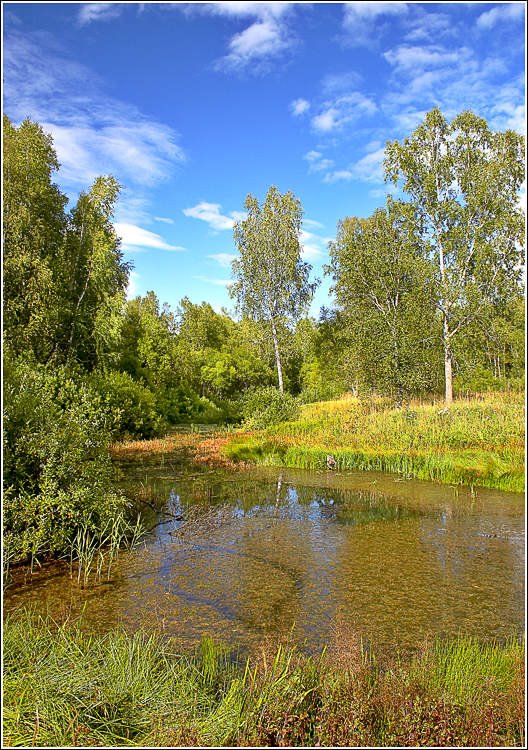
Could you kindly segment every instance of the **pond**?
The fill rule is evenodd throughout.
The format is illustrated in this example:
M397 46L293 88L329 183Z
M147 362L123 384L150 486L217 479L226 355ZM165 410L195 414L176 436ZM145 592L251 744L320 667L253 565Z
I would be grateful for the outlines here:
M212 470L173 457L161 456L122 464L124 485L135 488L145 500L145 520L150 530L136 549L121 554L107 579L81 589L66 563L46 565L32 573L18 568L4 596L5 612L30 604L59 618L83 611L83 626L100 632L120 624L131 631L141 626L162 631L189 646L207 634L244 649L257 645L264 638L291 638L313 651L330 642L360 639L378 654L414 650L428 638L466 634L485 640L521 634L524 623L524 496L481 489L477 491L409 480L386 474L321 472L265 468L246 470Z

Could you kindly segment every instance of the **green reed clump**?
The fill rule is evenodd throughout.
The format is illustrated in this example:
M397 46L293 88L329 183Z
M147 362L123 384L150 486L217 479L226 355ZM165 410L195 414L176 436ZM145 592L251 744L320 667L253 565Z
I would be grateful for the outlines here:
M78 622L59 624L28 611L7 617L4 628L4 739L7 746L246 746L413 746L417 745L466 746L516 746L524 744L524 645L518 642L484 645L468 639L429 645L411 660L397 660L382 667L360 647L308 657L294 647L264 646L246 661L236 660L226 647L205 638L193 654L176 653L170 640L141 631L129 636L119 630L96 636L84 633Z

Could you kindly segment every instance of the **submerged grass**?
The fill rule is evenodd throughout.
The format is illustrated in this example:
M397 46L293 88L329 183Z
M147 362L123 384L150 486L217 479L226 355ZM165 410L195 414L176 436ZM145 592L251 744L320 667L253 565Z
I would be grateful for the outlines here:
M233 659L227 648L205 638L193 654L176 654L170 640L140 631L131 636L117 630L96 637L82 632L78 622L59 624L26 611L7 618L4 627L4 741L7 746L317 746L413 746L417 745L510 746L524 745L524 644L513 640L504 645L483 645L469 639L429 645L411 661L396 661L381 668L361 648L343 649L338 653L305 656L293 647L264 647L246 661Z
M524 396L520 393L492 393L468 399L459 399L447 409L441 404L410 403L403 408L395 408L390 399L377 397L364 399L348 396L338 400L304 405L299 419L272 427L249 436L234 436L222 450L228 459L301 468L327 469L327 457L331 455L338 470L370 470L394 472L413 478L439 481L444 483L471 485L514 491L524 491Z

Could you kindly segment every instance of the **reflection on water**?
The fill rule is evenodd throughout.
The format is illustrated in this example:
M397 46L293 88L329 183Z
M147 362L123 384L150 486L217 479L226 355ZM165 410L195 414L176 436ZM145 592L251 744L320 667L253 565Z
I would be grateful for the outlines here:
M156 627L190 644L206 633L239 645L253 645L265 635L284 635L293 629L297 639L316 649L334 637L336 627L355 633L374 645L376 651L416 648L426 637L469 634L482 638L505 637L522 632L524 597L524 520L522 495L481 490L473 497L469 491L371 473L345 474L267 469L233 472L208 470L165 461L161 464L135 463L125 468L125 482L138 486L148 495L145 518L151 530L138 550L121 555L110 580L81 591L65 567L50 565L32 574L19 569L3 600L6 612L30 602L60 618L69 610L75 614L84 607L84 626L101 631L119 624L129 628Z

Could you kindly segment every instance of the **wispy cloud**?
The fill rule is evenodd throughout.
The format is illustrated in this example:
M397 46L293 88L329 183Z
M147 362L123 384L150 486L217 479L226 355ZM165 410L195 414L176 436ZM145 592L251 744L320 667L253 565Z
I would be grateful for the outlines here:
M466 47L458 50L447 50L437 45L421 46L401 45L396 48L389 50L384 54L385 59L395 68L399 71L406 71L411 70L415 71L419 68L434 68L458 63L462 56L466 57L470 52Z
M332 167L334 163L333 160L324 157L320 151L312 150L307 153L303 158L309 163L309 172L319 172L326 171Z
M193 278L202 282L218 286L227 287L234 282L229 279L223 279L211 278L206 276L198 275L194 275Z
M56 41L48 35L24 34L12 28L4 43L5 112L16 122L28 117L40 123L46 131L51 133L61 166L59 174L61 184L75 188L86 187L97 175L112 173L122 184L149 187L167 178L186 157L178 142L178 136L173 129L144 115L136 108L105 94L101 81L85 66L75 63L58 51Z
M381 33L388 25L382 26L381 24L387 17L402 16L406 15L408 11L408 4L401 2L349 2L344 4L344 11L343 26L347 34L347 43L356 46L370 46L379 40ZM371 33L375 25L376 34Z
M103 21L112 19L120 16L128 4L126 3L89 3L81 4L78 14L79 25L83 26L95 21Z
M227 215L221 214L221 204L205 202L199 202L196 206L183 209L184 215L190 217L198 219L209 224L210 228L216 231L229 230L233 228L235 222L245 217L244 212L234 211Z
M132 252L137 252L147 248L171 251L184 251L185 248L167 243L160 235L133 224L116 222L114 225L116 232L121 239L123 249Z
M469 46L447 47L436 44L419 45L400 45L385 52L384 57L394 70L389 80L389 89L381 101L381 107L401 132L407 132L421 121L426 111L437 105L448 118L469 107L486 118L493 128L512 127L524 133L524 83L522 76L504 81L508 69L505 59L494 56L478 57Z
M477 28L481 30L488 30L492 28L499 22L516 21L520 21L524 19L525 9L525 4L524 3L502 3L483 13L477 18Z
M362 76L356 71L350 71L328 74L324 76L321 82L321 87L324 94L328 96L338 95L351 90L356 90L362 82Z
M344 169L327 172L322 180L327 183L333 183L341 181L345 181L358 180L363 182L380 183L384 182L383 166L383 161L385 154L385 147L378 142L373 141L366 146L367 153L357 161L349 165Z
M358 92L353 92L348 94L340 96L330 101L325 102L322 106L319 113L312 120L312 125L315 130L324 133L343 129L346 125L355 121L361 117L374 114L377 110L377 106L372 99Z
M315 229L319 229L324 228L324 225L320 222L319 221L306 218L303 218L303 224L307 226L308 227Z
M138 272L131 270L128 277L128 283L126 291L126 296L127 300L134 298L138 292L138 283L140 276Z
M237 70L246 69L248 65L264 61L277 56L291 47L292 41L283 25L272 19L266 19L257 21L241 32L233 36L229 43L229 53L218 61L217 68L227 70Z
M174 220L172 218L155 216L154 220L161 223L170 224L174 224Z
M257 73L267 70L270 63L295 46L296 39L288 20L288 16L295 12L296 3L254 2L218 2L216 3L186 3L176 6L188 15L199 14L206 14L237 19L247 19L252 21L249 26L233 35L229 40L227 54L216 61L216 69L227 72L237 72L246 71Z
M300 241L303 257L308 260L315 261L319 261L326 254L328 243L331 239L327 237L323 237L318 234L302 229L300 235ZM313 229L323 227L319 222L307 220L303 220L303 223Z

